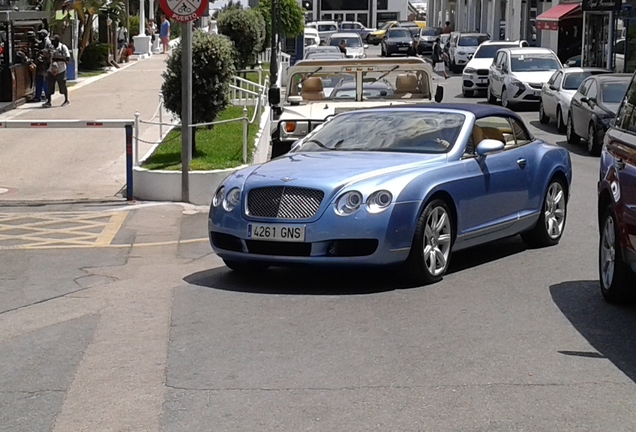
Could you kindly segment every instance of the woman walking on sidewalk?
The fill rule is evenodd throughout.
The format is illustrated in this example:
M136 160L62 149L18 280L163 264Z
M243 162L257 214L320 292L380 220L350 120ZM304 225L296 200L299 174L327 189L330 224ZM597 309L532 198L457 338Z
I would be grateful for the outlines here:
M441 41L440 37L437 37L434 44L431 57L434 69L437 73L442 75L445 79L449 79L447 74L441 46Z

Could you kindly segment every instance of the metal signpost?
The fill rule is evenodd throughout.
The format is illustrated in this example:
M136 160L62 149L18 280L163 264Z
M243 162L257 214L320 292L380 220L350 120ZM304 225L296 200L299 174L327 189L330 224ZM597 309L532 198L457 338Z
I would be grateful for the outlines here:
M208 7L208 0L160 0L160 4L163 11L167 13L169 19L182 24L181 37L182 63L182 103L181 122L182 144L182 202L189 202L189 168L192 156L192 132L190 126L192 123L192 79L193 75L192 66L192 22L201 17Z

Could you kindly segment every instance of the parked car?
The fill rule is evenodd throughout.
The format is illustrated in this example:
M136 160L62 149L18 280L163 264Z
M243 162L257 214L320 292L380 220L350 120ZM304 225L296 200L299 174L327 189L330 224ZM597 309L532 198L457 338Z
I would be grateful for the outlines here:
M517 41L513 42L499 41L485 41L478 47L473 56L464 69L462 79L462 92L464 97L472 97L475 91L486 91L488 87L488 82L489 68L496 54L499 49L517 47L526 47L530 45L525 41Z
M363 25L359 22L349 21L345 21L340 23L339 30L341 32L351 33L355 33L359 35L364 42L369 43L368 36L377 29L373 28L368 28Z
M623 99L631 79L631 74L604 74L587 78L581 84L571 101L566 130L568 144L579 144L582 137L587 143L587 148L590 155L600 155L604 134L616 116L619 106Z
M367 43L375 45L379 45L382 41L386 34L388 30L394 27L399 27L399 21L387 21L375 31L369 34L367 38Z
M333 21L319 21L306 24L306 27L314 28L318 31L321 41L326 41L331 34L338 32L338 27L337 22Z
M321 41L320 36L317 29L309 27L306 27L304 30L305 46L319 46ZM311 43L307 43L307 42L311 41Z
M555 71L562 69L562 64L554 53L548 48L506 48L498 51L495 59L489 69L488 102L494 105L500 97L502 106L509 108L519 103L538 103L541 98L541 90L544 82L548 81Z
M432 77L434 73L430 64L418 57L385 59L377 58L318 60L303 60L288 69L284 105L275 107L271 131L272 157L277 157L288 152L295 141L303 138L333 115L348 110L372 107L390 103L394 105L439 102L443 99L443 87L437 86L434 90ZM365 95L365 90L375 81L390 81L393 90L391 94L378 94L371 98ZM356 86L355 97L351 100L335 99L334 90L342 87L345 82L360 83Z
M311 56L320 55L330 55L337 54L341 57L344 57L344 54L340 51L338 47L328 46L313 46L311 47L307 47L304 51L304 58L306 59Z
M568 58L564 64L564 67L581 67L581 55L578 55Z
M551 119L555 119L557 124L557 128L560 133L565 133L567 124L571 100L584 79L591 76L610 73L609 70L598 68L571 68L564 68L554 73L548 82L543 84L541 92L541 97L539 111L539 119L542 124L548 124Z
M414 41L410 31L404 28L393 28L388 30L381 44L381 56L391 57L394 54L401 54L408 55L413 45Z
M600 180L598 186L598 218L600 238L599 245L599 274L601 293L608 302L619 303L632 297L636 289L636 134L636 118L634 117L636 93L636 84L633 77L619 108L614 124L610 126L605 135L600 161Z
M388 106L339 114L295 144L288 155L240 170L227 177L215 192L210 209L208 226L212 248L228 267L236 271L253 273L271 266L308 265L402 265L402 273L417 285L440 281L448 269L452 252L517 234L533 246L558 245L564 231L572 172L569 151L534 138L518 115L508 109L472 104L451 104L434 106Z
M616 41L613 51L615 54L614 70L618 73L624 72L625 58L626 40L623 38Z
M441 36L442 28L438 27L428 27L426 28L420 28L417 36L416 37L418 41L418 48L417 52L419 55L432 54L432 49L436 39Z
M449 46L449 69L456 73L461 72L464 67L470 60L477 49L477 47L491 38L487 34L481 33L469 33L453 32L450 37Z
M341 42L345 40L346 46L346 57L351 58L365 58L365 49L368 48L368 45L363 44L361 37L355 33L335 33L329 37L327 41L327 45L335 47L338 47Z
M338 59L342 59L346 58L346 55L340 51L336 52L330 51L326 51L322 52L318 51L319 52L311 52L305 55L305 60L321 60Z

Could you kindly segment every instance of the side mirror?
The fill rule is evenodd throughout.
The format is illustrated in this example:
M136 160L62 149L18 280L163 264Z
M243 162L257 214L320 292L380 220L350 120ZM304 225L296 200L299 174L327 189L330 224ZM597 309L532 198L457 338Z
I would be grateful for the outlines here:
M504 143L498 140L488 139L484 139L477 146L475 151L478 156L483 157L487 156L487 155L496 153L500 152L504 150Z
M596 97L590 97L588 98L587 99L588 103L595 104L597 104L597 100Z
M363 46L364 49L368 49L369 47L369 45L365 44Z
M580 101L582 102L580 103L589 103L589 99L588 98L584 96L585 97L581 97Z
M440 103L443 99L444 93L444 89L442 86L438 85L436 89L435 97L435 101L438 103Z
M276 87L274 87L269 89L268 94L268 100L270 105L279 105L281 101L281 95L280 88Z
M549 85L549 89L555 91L557 91L557 88L553 85Z

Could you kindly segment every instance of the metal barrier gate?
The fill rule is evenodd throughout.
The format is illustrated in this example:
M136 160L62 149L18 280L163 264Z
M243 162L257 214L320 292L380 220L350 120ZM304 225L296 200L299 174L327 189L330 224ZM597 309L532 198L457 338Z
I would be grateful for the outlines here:
M44 128L59 129L94 129L99 128L108 129L125 128L126 169L126 201L134 201L133 188L133 134L134 120L120 120L110 119L108 120L0 120L0 129L40 129Z

